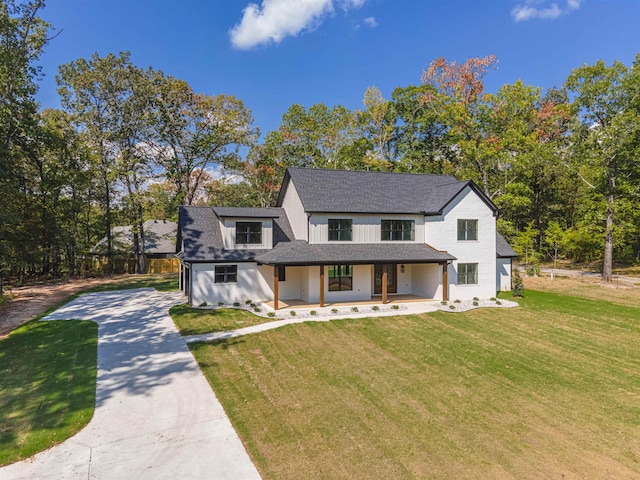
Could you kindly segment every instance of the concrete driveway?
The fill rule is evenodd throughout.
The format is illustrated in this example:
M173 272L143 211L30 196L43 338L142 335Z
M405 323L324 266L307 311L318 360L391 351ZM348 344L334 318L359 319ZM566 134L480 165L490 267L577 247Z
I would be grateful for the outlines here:
M169 316L168 308L185 300L178 292L164 293L149 289L132 290L85 294L48 316L44 320L85 319L98 323L98 369L95 413L89 424L80 432L63 443L26 460L0 469L0 479L191 479L219 479L248 480L261 478L226 415Z

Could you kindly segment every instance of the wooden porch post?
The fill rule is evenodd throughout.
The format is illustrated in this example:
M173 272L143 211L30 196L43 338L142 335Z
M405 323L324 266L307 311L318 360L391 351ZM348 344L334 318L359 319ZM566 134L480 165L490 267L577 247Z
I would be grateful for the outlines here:
M442 264L443 270L442 275L443 297L443 301L447 301L449 300L448 289L448 266L447 262Z
M325 305L324 284L325 284L324 277L324 265L320 265L320 307L324 307Z
M278 300L279 294L278 290L279 284L278 266L274 266L274 289L273 287L274 295L274 310L278 310L279 308Z
M382 265L382 298L382 303L385 304L387 303L387 299L388 287L387 283L388 281L388 276L387 265Z

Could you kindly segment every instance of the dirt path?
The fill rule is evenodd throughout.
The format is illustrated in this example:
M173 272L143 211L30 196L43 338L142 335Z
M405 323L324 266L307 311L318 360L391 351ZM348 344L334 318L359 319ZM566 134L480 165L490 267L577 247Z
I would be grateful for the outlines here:
M0 306L0 339L6 337L11 331L32 318L42 313L59 302L79 291L95 286L108 283L115 283L128 276L122 275L108 278L96 278L40 283L32 285L7 289L8 293L14 297L9 303Z

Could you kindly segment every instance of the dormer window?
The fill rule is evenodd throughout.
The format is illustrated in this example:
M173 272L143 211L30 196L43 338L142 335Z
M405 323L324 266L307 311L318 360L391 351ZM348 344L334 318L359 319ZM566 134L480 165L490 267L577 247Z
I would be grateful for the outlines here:
M242 245L257 244L262 244L262 222L236 222L236 244Z
M328 241L352 241L352 219L328 219Z

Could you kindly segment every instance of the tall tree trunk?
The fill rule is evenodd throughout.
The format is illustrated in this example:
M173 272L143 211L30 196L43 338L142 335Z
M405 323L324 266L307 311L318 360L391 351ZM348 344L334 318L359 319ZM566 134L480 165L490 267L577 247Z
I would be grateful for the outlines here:
M616 178L615 160L610 164L608 188L609 190L607 198L607 211L605 237L605 243L603 267L602 277L605 282L612 282L613 252L613 239L614 217L615 188Z

